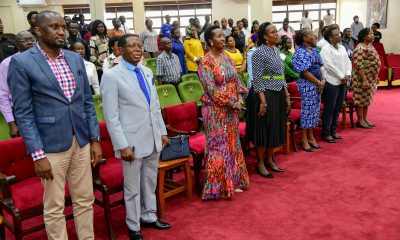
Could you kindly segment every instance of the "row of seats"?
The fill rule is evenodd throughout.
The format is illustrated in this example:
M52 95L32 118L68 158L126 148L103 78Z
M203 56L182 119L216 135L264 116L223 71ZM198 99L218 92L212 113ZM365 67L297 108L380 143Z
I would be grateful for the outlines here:
M381 67L379 71L378 76L380 80L378 87L385 87L400 86L400 54L396 54L386 53L384 47L385 46L381 43L373 43L373 45L380 57L381 63Z

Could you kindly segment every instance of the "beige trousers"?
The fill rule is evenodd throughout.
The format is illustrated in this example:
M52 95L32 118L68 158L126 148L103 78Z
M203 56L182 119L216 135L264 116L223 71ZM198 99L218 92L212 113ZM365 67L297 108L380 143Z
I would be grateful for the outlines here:
M79 240L94 239L93 222L93 206L94 199L90 155L90 144L88 144L81 149L75 137L73 137L72 145L67 151L58 153L48 153L47 157L51 165L54 178L53 180L46 180L42 179L42 184L44 188L44 195L43 199L44 205L44 220L48 239L53 240L68 240L66 226L66 222L64 214L65 196L65 186L67 180L72 200L72 203L75 227L77 234Z

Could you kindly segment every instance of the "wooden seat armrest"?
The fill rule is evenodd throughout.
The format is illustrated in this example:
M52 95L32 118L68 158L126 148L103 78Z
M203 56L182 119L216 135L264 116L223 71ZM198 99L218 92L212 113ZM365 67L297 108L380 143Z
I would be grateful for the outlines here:
M103 158L99 160L98 164L94 167L92 167L92 171L93 181L96 182L100 181L100 165L105 163L107 159Z
M196 133L196 131L185 131L179 130L174 128L169 125L166 125L167 130L168 130L175 133L183 135L195 135Z
M14 175L8 176L0 172L0 180L1 182L5 182L6 184L10 184L14 182L16 180L16 176Z
M0 185L2 194L1 199L3 202L7 202L11 201L12 197L11 184L16 180L16 176L14 175L8 176L2 173L0 173Z

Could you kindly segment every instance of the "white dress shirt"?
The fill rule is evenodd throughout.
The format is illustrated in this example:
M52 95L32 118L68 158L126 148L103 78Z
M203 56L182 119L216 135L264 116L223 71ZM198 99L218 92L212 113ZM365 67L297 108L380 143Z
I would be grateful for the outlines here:
M245 37L245 44L246 48L248 45L248 41L249 37L251 34L249 30L245 28L243 28L242 31L244 33Z
M318 47L320 47L322 49L324 46L329 45L331 44L329 42L324 39L326 38L322 38L322 39L318 41L317 46Z
M90 84L93 88L95 95L100 94L100 90L98 77L95 65L91 62L84 60L85 67L88 78Z
M340 85L343 78L348 75L351 76L352 66L345 47L338 43L338 49L329 44L322 48L320 54L324 64L323 70L326 81L335 86Z

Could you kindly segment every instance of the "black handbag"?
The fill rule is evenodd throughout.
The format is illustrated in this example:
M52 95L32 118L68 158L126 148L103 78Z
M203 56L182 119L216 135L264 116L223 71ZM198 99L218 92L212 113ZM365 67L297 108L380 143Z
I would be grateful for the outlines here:
M180 135L173 137L169 137L169 144L163 148L161 152L160 161L165 161L178 159L182 158L186 158L190 156L189 141L189 136L187 135Z

